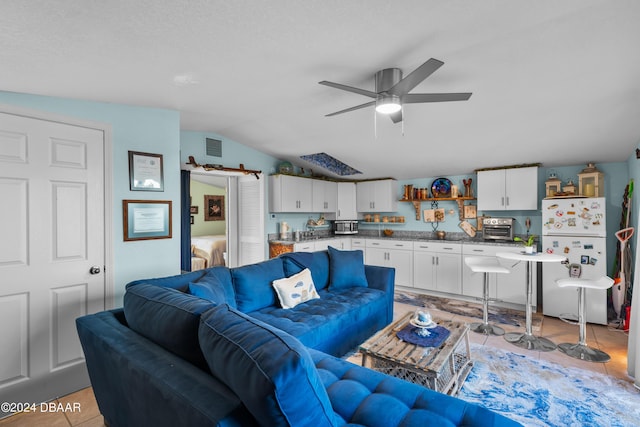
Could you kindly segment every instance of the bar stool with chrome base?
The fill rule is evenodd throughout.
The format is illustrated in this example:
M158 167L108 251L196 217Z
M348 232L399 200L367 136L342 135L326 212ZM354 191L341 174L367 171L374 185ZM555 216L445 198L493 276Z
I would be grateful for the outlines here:
M505 334L504 330L497 326L489 324L488 319L489 284L489 273L510 273L509 269L501 265L496 258L490 257L465 257L465 264L475 273L483 273L483 323L471 323L470 328L473 332L489 335L496 335L500 336Z
M585 330L586 330L586 289L589 288L603 290L610 288L614 283L613 279L603 275L603 277L596 279L566 278L555 281L559 287L578 287L578 309L579 341L577 344L569 343L563 343L558 345L559 350L571 357L592 362L606 362L610 360L610 356L606 353L600 350L587 346Z

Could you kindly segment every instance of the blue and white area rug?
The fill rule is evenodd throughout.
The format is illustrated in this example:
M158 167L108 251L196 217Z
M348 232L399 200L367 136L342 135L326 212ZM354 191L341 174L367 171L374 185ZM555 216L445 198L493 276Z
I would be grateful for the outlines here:
M394 297L396 302L422 307L429 309L435 309L459 315L483 319L483 309L482 304L459 300L411 292L396 290ZM490 322L503 324L521 327L525 326L525 312L496 306L489 304L488 317ZM540 313L532 313L532 326L534 331L539 329L542 325L543 315Z
M472 349L473 368L457 397L464 400L482 405L521 423L525 426L542 426L617 427L640 426L640 392L629 383L618 379L577 368L566 368L550 362L537 360L521 355L484 346L473 344Z

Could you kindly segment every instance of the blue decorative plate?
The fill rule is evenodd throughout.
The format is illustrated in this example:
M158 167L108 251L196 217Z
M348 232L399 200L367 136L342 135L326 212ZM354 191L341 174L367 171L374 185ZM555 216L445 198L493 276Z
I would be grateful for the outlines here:
M451 197L451 185L452 185L450 180L446 178L438 178L433 181L431 188L432 194L434 198L443 197Z

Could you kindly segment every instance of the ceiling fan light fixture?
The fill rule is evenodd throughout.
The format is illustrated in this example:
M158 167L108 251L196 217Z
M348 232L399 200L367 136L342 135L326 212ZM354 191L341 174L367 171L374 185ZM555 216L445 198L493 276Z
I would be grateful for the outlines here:
M396 95L384 95L379 97L376 101L376 111L383 114L392 114L397 112L401 110L402 106L400 102L400 97Z

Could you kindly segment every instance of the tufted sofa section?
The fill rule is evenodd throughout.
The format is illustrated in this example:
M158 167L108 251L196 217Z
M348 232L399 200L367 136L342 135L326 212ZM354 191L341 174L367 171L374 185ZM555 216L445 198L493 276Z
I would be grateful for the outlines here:
M471 405L459 399L441 394L411 383L349 363L313 349L308 349L331 401L334 410L340 421L338 425L349 426L422 427L429 425L441 427L454 426L515 426L519 424L487 409L476 405Z
M315 266L321 297L287 310L271 304L243 314L240 302L257 308L255 301L235 299L239 288L232 278L243 274L247 289L256 272L280 268L276 262L243 270L213 269L217 285L214 294L221 301L207 300L188 293L189 286L209 273L199 272L165 278L138 281L127 286L124 308L80 317L76 322L95 396L106 423L112 427L138 425L171 426L278 427L364 426L397 427L428 426L514 426L519 424L479 406L353 364L332 355L342 355L389 321L389 297L393 299L393 269L366 266L368 285L330 289L331 278L316 267L328 265L321 256L304 255L288 266L290 275L306 265ZM265 292L257 296L264 300L272 298Z

